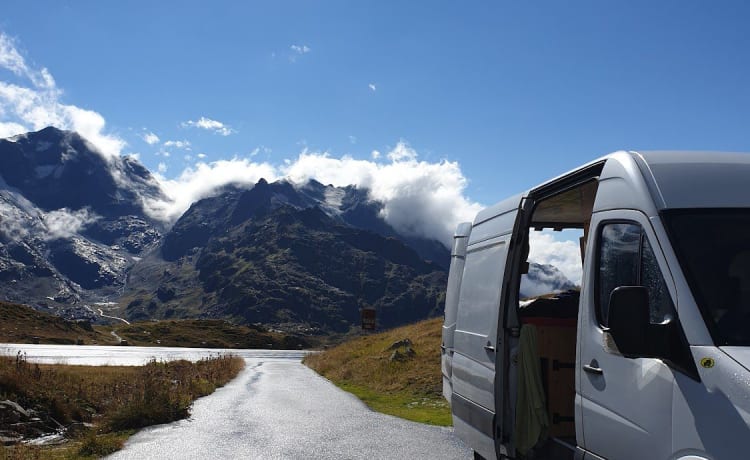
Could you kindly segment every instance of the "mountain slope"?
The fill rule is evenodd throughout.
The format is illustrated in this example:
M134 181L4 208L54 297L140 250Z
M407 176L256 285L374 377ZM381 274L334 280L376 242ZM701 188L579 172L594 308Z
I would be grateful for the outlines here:
M93 314L81 304L82 297L92 297L91 290L98 290L94 296L115 294L122 285L127 270L137 258L156 244L161 238L160 225L146 214L142 205L144 199L164 199L159 185L147 170L133 158L107 158L78 134L51 128L0 141L0 280L4 281L0 291L4 299L31 304L40 307L49 306L52 311L74 317L87 317Z
M360 307L373 306L378 310L380 324L386 328L441 313L446 276L441 267L426 261L399 240L352 227L330 216L318 207L300 208L279 200L262 200L275 195L267 193L268 184L263 181L247 192L230 191L238 206L218 205L216 198L199 201L175 224L173 231L165 236L161 260L155 254L133 267L125 296L130 301L124 313L131 318L192 316L199 312L206 317L222 317L244 322L273 323L279 327L341 332L358 323ZM187 247L201 239L201 246Z

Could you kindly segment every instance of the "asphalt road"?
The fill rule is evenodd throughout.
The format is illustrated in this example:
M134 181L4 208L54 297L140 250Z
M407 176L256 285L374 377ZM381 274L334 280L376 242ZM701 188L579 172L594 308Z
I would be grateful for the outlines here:
M108 458L115 459L430 459L470 459L472 454L452 433L452 429L424 425L371 411L355 397L339 389L302 364L300 360L304 353L266 350L243 350L236 353L246 358L246 368L237 378L211 395L195 401L190 419L144 429L129 439L124 449ZM217 350L122 347L69 347L23 346L30 359L54 363L58 355L69 364L138 364L154 357L158 359L197 359Z
M340 390L295 359L261 358L246 358L247 366L239 377L210 396L196 402L189 420L145 429L130 439L124 449L110 459L142 459L149 458L172 459L464 459L472 458L470 451L453 436L450 429L421 425L371 411L353 396Z

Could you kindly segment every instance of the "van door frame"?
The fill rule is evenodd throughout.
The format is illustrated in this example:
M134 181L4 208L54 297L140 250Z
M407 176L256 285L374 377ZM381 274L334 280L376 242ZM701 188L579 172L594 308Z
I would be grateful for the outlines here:
M511 411L509 390L510 342L509 337L518 337L520 330L518 318L518 300L521 274L520 269L524 245L528 240L534 208L541 201L599 178L607 160L599 160L553 180L529 191L522 199L518 209L518 213L509 245L503 282L503 296L501 300L501 313L498 317L498 334L497 343L503 343L502 356L496 355L495 392L495 440L496 452L512 453L515 448L512 444L508 429L504 429L506 423L513 427L516 417ZM498 363L502 363L502 376L498 373ZM511 312L511 304L515 307ZM503 391L497 391L500 387Z

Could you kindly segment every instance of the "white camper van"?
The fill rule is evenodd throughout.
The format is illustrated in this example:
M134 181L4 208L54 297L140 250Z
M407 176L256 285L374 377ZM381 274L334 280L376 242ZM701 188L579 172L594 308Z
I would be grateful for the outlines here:
M616 152L479 212L473 223L459 225L455 236L446 302L442 367L444 396L450 401L456 434L473 449L477 458L737 459L750 457L750 155L672 152ZM520 281L529 268L529 243L535 230L579 229L582 266L580 290L522 300Z

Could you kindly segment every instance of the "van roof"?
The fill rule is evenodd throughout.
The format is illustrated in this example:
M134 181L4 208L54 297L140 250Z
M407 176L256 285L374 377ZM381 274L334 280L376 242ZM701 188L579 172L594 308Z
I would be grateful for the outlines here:
M604 161L626 162L631 164L627 168L617 170L642 177L630 177L628 182L636 184L645 182L657 209L678 208L750 207L750 154L702 151L648 151L630 152L619 151L597 159L543 183L520 194L506 199L479 212L474 221L475 225L492 217L519 207L521 198L585 169ZM603 170L602 176L607 175L607 170Z
M670 151L648 151L633 153L636 157L640 156L647 166L652 177L645 177L647 182L652 181L652 194L658 208L689 208L750 207L750 155L744 153ZM644 171L644 177L649 175Z

